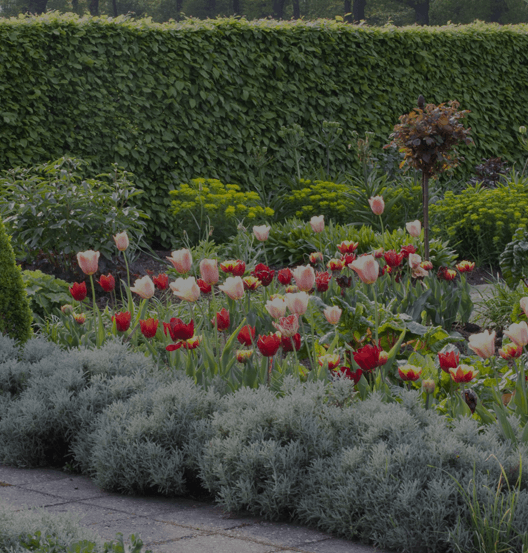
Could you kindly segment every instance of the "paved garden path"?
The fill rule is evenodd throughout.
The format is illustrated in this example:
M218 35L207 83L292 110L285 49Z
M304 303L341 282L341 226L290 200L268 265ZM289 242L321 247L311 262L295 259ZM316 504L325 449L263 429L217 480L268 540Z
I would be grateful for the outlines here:
M69 474L54 469L18 469L0 465L0 500L9 504L17 510L33 507L40 507L51 513L74 513L80 517L80 524L96 531L102 539L109 541L120 531L126 539L131 534L139 534L145 545L144 551L149 548L155 553L389 553L375 548L336 538L316 530L293 524L283 523L270 523L254 517L226 513L220 508L211 504L179 498L171 499L160 497L133 497L105 492L96 486L88 477Z

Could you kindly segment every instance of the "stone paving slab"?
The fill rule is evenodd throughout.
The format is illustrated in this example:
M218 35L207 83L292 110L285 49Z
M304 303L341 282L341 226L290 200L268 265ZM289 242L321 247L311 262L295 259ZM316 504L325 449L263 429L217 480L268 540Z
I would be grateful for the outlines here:
M93 530L105 541L113 540L119 531L127 539L132 534L139 535L145 545L143 551L150 549L155 553L391 553L345 540L335 538L317 530L294 524L268 522L256 517L224 512L220 507L207 503L180 498L124 496L107 492L95 486L88 477L63 473L53 469L18 469L0 465L0 499L20 510L30 507L40 507L51 513L73 513L79 516L81 525Z

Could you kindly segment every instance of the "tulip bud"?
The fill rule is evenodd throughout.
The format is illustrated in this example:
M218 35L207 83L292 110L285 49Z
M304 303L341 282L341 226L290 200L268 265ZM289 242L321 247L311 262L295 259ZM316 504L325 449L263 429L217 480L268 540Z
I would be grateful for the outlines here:
M433 393L435 389L435 381L432 379L426 379L422 381L422 386L425 392L429 394Z
M527 130L526 126L520 126L519 129L519 133L522 134L526 134Z
M246 364L248 363L254 352L253 350L237 350L236 353L236 358L239 363Z
M381 351L378 359L379 366L383 365L386 363L387 363L389 357L388 352L384 351Z
M125 231L118 234L113 237L116 244L117 249L120 251L124 251L128 248L129 244L129 239L127 234L126 231Z
M60 307L63 314L68 315L68 314L72 314L74 309L72 305L70 304L66 304Z
M73 314L75 321L80 325L84 324L86 320L86 315L83 313L79 314Z

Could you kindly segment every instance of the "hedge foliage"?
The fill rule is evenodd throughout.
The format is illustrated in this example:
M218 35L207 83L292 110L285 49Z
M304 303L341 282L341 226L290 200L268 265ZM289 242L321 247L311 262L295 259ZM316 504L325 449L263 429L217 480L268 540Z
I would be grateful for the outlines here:
M476 421L465 417L450 424L439 412L423 409L418 391L400 390L398 402L384 403L378 393L363 401L353 401L353 382L341 378L325 386L322 382L302 384L286 378L278 395L265 387L228 393L219 387L205 390L182 375L154 367L147 358L129 351L123 344L109 343L99 350L78 349L64 352L40 339L31 339L20 351L12 339L0 335L0 462L26 466L70 463L110 491L172 495L188 493L199 483L229 510L248 510L269 519L294 518L351 539L359 538L391 551L471 552L473 533L468 508L453 478L471 493L473 487L484 517L490 520L502 466L510 487L522 477L521 484L509 490L504 484L498 493L508 505L513 493L517 502L511 518L515 531L528 536L527 446L506 441L497 423L481 429ZM521 538L513 538L507 551L522 552ZM509 418L518 440L522 431L517 418ZM504 506L498 516L508 516Z
M326 20L311 22L242 21L231 19L155 24L149 22L49 14L37 17L0 21L0 89L2 93L0 167L28 166L69 154L93 160L95 171L107 170L114 161L138 176L138 185L148 192L136 201L153 217L151 231L168 244L177 221L170 215L168 191L197 176L245 185L262 170L262 148L267 148L266 174L270 180L283 174L293 155L277 131L298 123L308 137L302 156L316 166L326 165L328 151L323 130L323 121L338 122L344 130L330 150L330 165L336 170L350 169L356 161L347 148L353 130L376 132L379 147L385 143L398 117L413 107L419 94L435 104L456 98L471 113L468 119L477 148L467 151L467 164L473 166L483 158L502 156L513 161L522 159L522 150L515 135L517 128L528 120L527 82L528 72L528 37L526 25L502 26L479 24L462 27L364 28Z

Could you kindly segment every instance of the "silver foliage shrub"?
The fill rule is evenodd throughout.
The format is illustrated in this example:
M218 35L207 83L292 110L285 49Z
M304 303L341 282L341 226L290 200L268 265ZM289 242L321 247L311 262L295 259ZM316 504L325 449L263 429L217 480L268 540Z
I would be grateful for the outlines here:
M106 409L99 419L97 426L89 437L89 442L92 448L89 469L98 485L106 489L130 494L153 492L171 495L182 495L186 490L187 476L196 473L195 458L202 445L200 440L195 440L194 436L204 436L203 424L218 407L219 395L213 390L205 391L186 377L181 377L169 384L151 388L135 395L126 401L116 401Z

